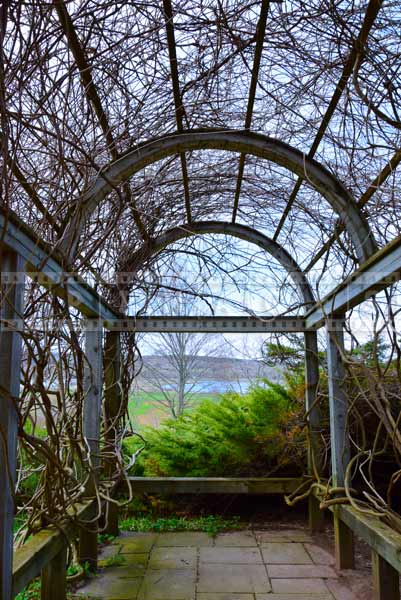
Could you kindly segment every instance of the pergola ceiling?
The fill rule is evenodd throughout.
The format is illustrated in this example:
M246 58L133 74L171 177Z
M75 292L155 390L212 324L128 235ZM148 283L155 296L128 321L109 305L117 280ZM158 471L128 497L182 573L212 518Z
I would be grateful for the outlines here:
M7 24L4 47L5 85L3 131L3 156L7 169L3 201L56 246L63 247L67 230L82 211L82 202L99 172L137 145L170 133L204 128L251 130L283 141L324 165L345 185L366 217L379 246L401 232L398 195L400 151L400 46L401 10L397 2L305 1L219 2L165 1L161 3L105 1L56 2L11 2L2 21ZM356 264L356 252L344 231L345 225L307 179L243 151L233 152L217 149L187 149L148 165L124 182L118 182L92 213L81 236L76 262L94 271L118 264L128 245L132 250L174 226L193 221L219 220L247 224L280 243L307 272L337 262L347 271Z

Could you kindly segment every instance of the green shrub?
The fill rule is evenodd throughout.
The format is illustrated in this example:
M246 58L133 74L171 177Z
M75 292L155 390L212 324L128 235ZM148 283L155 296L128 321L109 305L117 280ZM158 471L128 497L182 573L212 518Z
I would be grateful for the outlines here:
M243 528L238 517L234 517L227 519L217 515L208 515L189 518L184 517L172 516L166 518L147 516L130 517L120 521L119 525L122 530L127 531L135 531L146 532L150 531L163 532L190 531L202 531L214 537L220 532L234 530Z
M165 421L159 429L148 428L142 433L148 444L138 460L135 468L135 474L149 476L261 476L278 471L282 474L300 474L304 469L306 439L301 418L302 409L283 386L265 381L265 385L254 386L246 395L231 392L222 395L218 402L205 400L192 410L185 413L177 419ZM126 451L133 452L139 444L134 437L126 446Z

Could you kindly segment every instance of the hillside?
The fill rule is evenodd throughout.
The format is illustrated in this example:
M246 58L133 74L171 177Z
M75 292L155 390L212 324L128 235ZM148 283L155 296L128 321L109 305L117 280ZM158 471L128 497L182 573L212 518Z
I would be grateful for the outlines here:
M218 357L198 356L195 360L194 376L193 380L223 381L228 382L233 381L254 380L261 377L264 377L274 381L278 381L282 379L280 371L274 368L269 367L256 360L234 358L228 357ZM163 379L175 379L176 373L168 357L164 356L149 355L143 357L143 368L138 378L138 383L140 384L147 380L151 379L151 375L156 371Z

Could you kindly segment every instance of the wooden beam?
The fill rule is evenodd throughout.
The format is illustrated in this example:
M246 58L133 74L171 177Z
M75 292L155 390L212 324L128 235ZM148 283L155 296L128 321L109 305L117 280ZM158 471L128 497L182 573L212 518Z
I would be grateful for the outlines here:
M183 153L206 149L211 150L221 150L247 154L270 161L291 171L301 177L307 178L309 184L326 198L335 212L343 219L359 260L363 261L374 252L375 246L373 237L353 198L341 182L322 165L298 150L276 139L259 134L244 131L230 130L203 129L181 132L174 132L168 135L144 141L126 152L118 159L99 172L95 180L88 183L87 189L81 196L80 211L76 211L70 221L65 234L66 239L77 240L81 236L86 221L106 195L122 182L127 181L135 174L147 166L168 157Z
M341 505L337 507L338 517L359 537L363 540L392 566L397 571L401 574L401 534L397 532L391 527L376 517L364 514L349 506Z
M14 490L16 475L18 417L15 405L20 393L21 343L21 334L15 331L5 331L0 327L0 476L0 596L2 600L11 600L12 596L13 533L14 508ZM23 261L16 253L4 251L1 254L1 300L0 313L2 319L20 318L23 311L24 280L23 275ZM18 273L19 283L10 282L3 276L9 272Z
M62 257L58 256L51 247L44 242L14 214L0 209L0 233L2 247L19 254L26 264L25 269L27 275L62 298L68 298L71 305L79 309L84 316L111 320L121 318L121 314L114 310L87 284L75 273L66 272L62 264Z
M52 560L47 563L42 572L41 583L41 600L66 600L66 581L67 559L67 546L63 545L61 549Z
M113 479L115 473L116 467L115 440L119 433L119 429L121 425L121 419L123 415L122 403L121 376L121 340L119 332L109 331L105 337L103 368L104 368L104 386L105 384L103 409L104 411L104 439L105 443L104 450L108 457L104 465L103 470L106 478ZM118 506L112 502L108 502L105 511L105 527L104 532L110 535L117 536L119 532L118 527Z
M301 478L206 478L180 477L130 477L129 479L132 485L134 494L152 493L157 494L260 494L285 494L292 493L305 481Z
M344 352L344 335L343 328L336 331L327 330L327 360L329 391L330 425L331 449L332 479L334 487L344 486L345 472L350 459L350 449L347 420L348 402L347 397L343 389L345 378L345 371L342 356ZM336 564L338 569L354 568L354 549L352 532L344 522L340 520L336 510L333 510Z
M59 555L63 548L67 546L69 540L76 536L77 532L77 526L71 522L58 526L50 526L37 533L22 546L16 550L14 554L13 571L13 597L23 590L32 580L40 574L53 559ZM89 518L95 504L94 500L75 505L71 513L75 515L77 520ZM64 578L66 575L64 568Z
M372 576L373 600L399 600L400 596L399 573L383 558L374 550L372 550Z
M401 534L378 518L364 513L348 505L340 505L336 506L330 506L329 509L332 512L336 511L338 518L358 537L368 544L370 548L383 558L399 573L401 573ZM314 494L317 499L320 499L321 492L315 489Z
M308 475L313 477L316 472L320 474L322 469L321 450L321 433L322 427L320 417L320 409L317 403L317 391L319 379L319 372L318 349L317 334L314 330L304 333L305 347L305 408L307 417L309 437L308 458ZM320 508L316 498L311 494L308 499L309 505L309 526L312 531L320 531L324 528L325 514Z
M366 261L352 274L313 308L308 311L305 317L307 328L320 327L328 317L340 315L351 309L384 289L401 278L401 236L399 236L374 254Z
M83 408L83 416L82 431L90 452L91 467L95 470L88 483L86 494L88 498L95 496L95 489L100 463L99 457L100 445L100 431L102 396L103 370L102 361L102 351L103 333L101 329L87 328L85 332L85 379L84 383L85 393ZM95 571L97 567L97 539L98 527L96 521L88 524L80 529L79 560L82 565L88 563L91 570Z
M343 388L345 377L345 370L341 355L344 351L344 335L343 330L339 331L335 331L327 330L327 359L329 394L330 422L331 450L332 472L333 486L344 486L345 470L350 459L350 451L347 427L347 422L348 400Z
M177 316L146 316L138 318L132 317L104 323L107 328L116 331L130 331L151 333L172 332L205 333L260 333L283 332L289 331L294 332L306 331L305 320L300 317L276 317L266 316L256 317L234 316L183 317Z
M336 566L338 570L347 569L354 569L354 536L353 531L345 522L341 520L335 507L333 511L334 538L335 542L335 556Z

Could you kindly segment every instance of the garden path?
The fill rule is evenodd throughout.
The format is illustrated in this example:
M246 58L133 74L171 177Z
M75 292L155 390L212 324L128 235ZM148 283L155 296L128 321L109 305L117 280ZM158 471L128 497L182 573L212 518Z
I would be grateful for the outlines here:
M124 533L102 551L99 574L84 584L76 597L106 600L358 600L358 596L354 594L348 586L349 578L337 572L334 567L334 559L329 551L316 543L315 539L301 530L263 531L246 530L220 534L214 539L202 532L150 533Z

